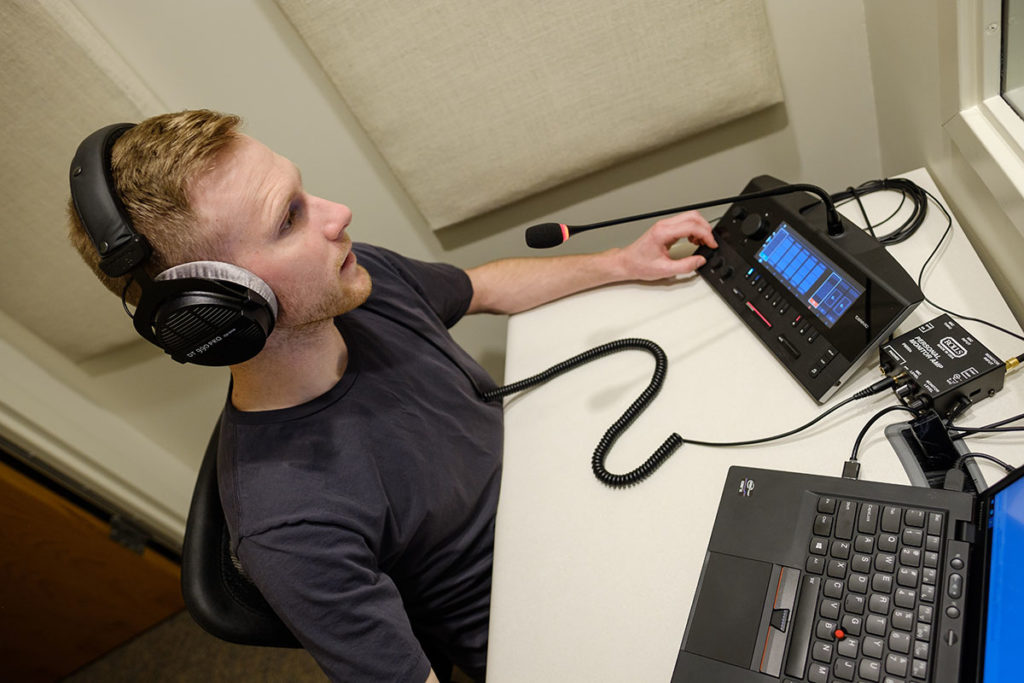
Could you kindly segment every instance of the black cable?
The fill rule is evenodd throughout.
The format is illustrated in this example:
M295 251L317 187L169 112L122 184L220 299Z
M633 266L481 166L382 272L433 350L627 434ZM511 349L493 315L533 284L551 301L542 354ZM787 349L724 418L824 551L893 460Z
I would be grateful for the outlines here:
M489 402L545 382L583 364L621 350L640 349L647 351L654 356L656 365L651 381L640 395L612 425L605 433L595 450L592 460L592 468L595 475L601 482L613 487L623 487L637 484L652 474L683 442L678 434L672 433L655 452L642 464L626 474L613 474L606 469L604 464L609 450L617 439L644 410L660 390L664 381L667 365L667 357L659 345L646 339L628 338L610 342L591 349L555 365L542 372L517 382L482 393L480 397Z
M927 214L927 206L926 191L909 179L901 178L886 178L866 182L856 187L832 195L833 202L852 200L860 201L861 196L882 191L896 191L901 193L903 197L897 211L884 221L886 222L896 215L908 197L911 201L912 210L911 214L900 227L889 233L877 238L880 243L886 246L900 243L911 237L922 225ZM862 205L860 205L872 235L875 235Z
M874 229L860 200L863 195L886 190L899 191L903 197L899 206L909 197L912 203L912 213L901 226L892 232L877 238L880 243L887 246L904 241L913 235L925 220L929 201L935 204L947 219L946 229L922 266L917 278L918 287L923 290L922 282L925 270L952 229L952 218L943 205L927 190L908 179L900 178L883 179L868 181L855 188L849 188L845 191L833 194L832 198L835 203L857 200L869 231L875 236ZM1023 341L1024 337L993 323L952 311L936 303L924 295L924 299L935 308L952 316L986 325ZM899 208L882 223L888 221L899 212ZM1018 362L1024 362L1024 353L1017 358Z
M957 426L949 423L948 429L961 432L961 436L968 434L979 432L1006 431L1016 431L1023 428L1010 428L1000 429L1004 425L1024 418L1024 412L980 427Z
M667 370L667 358L660 346L650 340L635 338L626 338L600 345L559 363L530 377L480 394L483 400L490 402L546 382L583 364L621 350L638 349L647 351L654 356L656 365L650 384L606 432L595 449L592 459L592 469L599 481L613 487L623 487L638 484L656 471L672 453L685 443L704 446L723 447L752 445L785 438L810 427L848 403L878 394L894 385L894 379L886 377L837 404L803 425L780 434L750 440L727 442L713 442L684 438L674 431L646 461L633 470L624 474L613 474L606 469L605 462L610 449L625 430L646 408L660 390Z
M856 189L851 186L847 188L847 192L853 193L852 195L861 212L865 222L865 227L869 232L873 238L878 239L878 238L867 212L866 208L861 200L861 193L858 193Z
M951 232L953 223L950 214L930 192L923 190L924 194L937 206L944 215L947 221L947 225L942 235L930 254L922 265L917 278L918 287L923 291L923 277L928 264L932 260L947 237ZM1024 341L1024 336L987 321L955 312L936 303L924 295L924 300L934 307L950 315L982 324Z
M915 411L903 405L890 406L880 411L870 418L858 435L855 441L849 462L857 462L857 454L860 445L869 428L879 419L886 414L899 410L905 411L917 416Z
M123 288L121 295L121 300L122 306L125 312L130 318L134 319L134 315L129 309L127 305L126 298L127 293L129 288L134 281L134 276L130 274L127 279Z
M988 454L973 452L969 452L960 456L956 462L954 469L964 469L965 472L966 459L971 458L979 458L988 460L1002 467L1007 472L1012 472L1014 468L1003 461Z

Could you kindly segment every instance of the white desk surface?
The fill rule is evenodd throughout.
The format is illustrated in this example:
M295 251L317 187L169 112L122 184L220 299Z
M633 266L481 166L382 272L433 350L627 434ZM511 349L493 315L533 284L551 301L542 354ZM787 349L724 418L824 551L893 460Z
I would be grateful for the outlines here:
M497 522L488 665L489 683L536 681L666 681L671 677L728 467L737 464L839 476L858 432L873 413L896 402L891 391L848 405L805 432L775 443L739 448L710 448L684 444L651 478L632 488L612 489L598 482L591 472L591 455L601 436L650 381L654 360L644 351L625 351L593 362L506 401L504 467ZM805 423L830 406L881 378L875 353L824 407L812 400L707 284L697 276L670 284L623 284L583 293L513 317L508 328L506 382L524 378L591 347L622 337L645 337L661 345L669 359L668 374L661 393L611 450L606 468L620 474L639 466L671 432L700 440L727 441L771 435ZM955 219L953 230L924 279L924 294L942 306L1021 331ZM907 483L906 474L883 433L885 425L908 419L902 411L883 416L871 429L860 448L861 479ZM976 427L1024 411L1024 368L1008 375L1002 392L970 408L957 423ZM915 278L946 226L941 211L930 205L926 222L911 239L889 250ZM1024 436L1007 433L967 439L968 446L1016 465L1024 463ZM1004 360L1024 351L1024 343L979 323L960 322L985 345ZM889 215L900 202L897 193L878 193L863 200L874 223ZM897 331L903 333L942 313L923 302ZM935 184L924 169L905 174L941 200ZM855 202L840 208L855 224L863 222ZM1000 468L980 465L989 483L1003 475ZM878 232L883 234L901 221L896 219Z

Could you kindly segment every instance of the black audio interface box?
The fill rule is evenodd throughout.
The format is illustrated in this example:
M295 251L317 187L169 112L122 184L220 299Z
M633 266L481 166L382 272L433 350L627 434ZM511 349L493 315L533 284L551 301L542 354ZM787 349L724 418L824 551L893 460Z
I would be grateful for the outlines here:
M904 404L924 409L931 408L944 417L952 417L973 403L993 395L1003 387L1006 364L948 315L944 314L923 325L883 345L880 349L879 359L882 370L888 375L901 380L896 392Z

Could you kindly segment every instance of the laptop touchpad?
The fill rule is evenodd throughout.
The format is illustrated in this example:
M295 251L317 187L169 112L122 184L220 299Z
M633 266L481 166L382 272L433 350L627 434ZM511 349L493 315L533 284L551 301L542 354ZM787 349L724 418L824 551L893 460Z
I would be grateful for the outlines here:
M750 667L764 609L767 589L772 577L773 565L769 563L710 552L703 576L699 594L688 629L689 633L684 649L691 653L744 668Z

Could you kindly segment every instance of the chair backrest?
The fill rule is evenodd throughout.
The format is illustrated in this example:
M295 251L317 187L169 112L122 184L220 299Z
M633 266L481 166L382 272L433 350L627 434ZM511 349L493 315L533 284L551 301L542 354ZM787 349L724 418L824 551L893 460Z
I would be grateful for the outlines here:
M302 647L275 613L252 582L241 570L231 552L229 535L220 501L217 473L217 447L219 432L219 422L213 432L201 464L189 511L183 545L181 583L185 605L196 622L207 632L221 639L238 644L279 647Z

